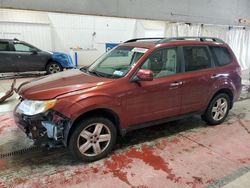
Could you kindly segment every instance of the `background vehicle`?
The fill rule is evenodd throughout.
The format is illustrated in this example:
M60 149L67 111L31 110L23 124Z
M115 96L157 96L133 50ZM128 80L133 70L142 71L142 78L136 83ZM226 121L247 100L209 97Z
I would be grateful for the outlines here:
M209 125L216 125L222 123L225 119L234 102L240 96L241 86L240 67L231 49L221 39L209 38L185 37L183 38L164 38L147 41L143 39L133 39L122 44L105 54L89 67L78 70L73 70L39 79L23 85L18 92L21 97L22 101L16 108L15 117L17 125L35 140L45 136L51 140L62 143L67 147L76 158L87 161L94 161L104 157L111 151L116 141L117 135L124 135L128 131L165 122L171 120L194 114L200 114Z
M12 40L4 39L0 39L0 73L15 72L20 72L41 71L45 71L49 74L59 72L63 70L63 68L74 68L72 61L66 54L60 53L55 53L43 51L25 42L16 39Z

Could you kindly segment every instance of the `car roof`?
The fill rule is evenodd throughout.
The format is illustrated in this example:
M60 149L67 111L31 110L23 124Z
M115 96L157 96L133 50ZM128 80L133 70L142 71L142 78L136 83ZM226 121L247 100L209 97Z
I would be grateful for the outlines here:
M23 42L25 41L21 41L15 38L13 39L0 39L1 42Z
M138 38L129 40L123 43L122 46L140 47L143 48L151 48L159 45L162 46L169 46L188 45L210 45L223 46L227 44L222 40L218 38L208 37L174 37L172 38Z
M13 41L13 39L0 39L1 42L6 42Z

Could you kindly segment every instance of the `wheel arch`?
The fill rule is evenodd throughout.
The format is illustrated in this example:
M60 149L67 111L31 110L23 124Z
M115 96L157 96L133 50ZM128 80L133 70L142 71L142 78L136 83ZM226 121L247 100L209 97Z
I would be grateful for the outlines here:
M63 71L64 67L60 64L62 63L58 63L60 62L54 60L50 58L45 65L45 69L48 75L49 74L50 74L47 69L47 66L51 63L55 63L60 67L60 71Z
M58 62L56 61L51 58L49 58L46 63L45 66L45 70L47 66L47 65L52 62L54 62L60 65L61 67L62 65Z
M108 118L113 123L114 123L116 129L118 134L121 135L123 134L122 131L120 124L120 119L117 113L116 114L113 110L105 108L99 108L95 109L85 112L76 118L71 124L71 125L66 132L66 137L65 135L66 141L65 139L67 146L70 138L73 132L73 131L79 122L80 122L87 118L96 116L100 116Z
M211 101L218 95L222 93L224 93L228 95L230 99L230 109L233 107L234 95L232 90L228 88L222 88L220 89L214 93L210 100L209 101L208 105L206 106L208 106Z

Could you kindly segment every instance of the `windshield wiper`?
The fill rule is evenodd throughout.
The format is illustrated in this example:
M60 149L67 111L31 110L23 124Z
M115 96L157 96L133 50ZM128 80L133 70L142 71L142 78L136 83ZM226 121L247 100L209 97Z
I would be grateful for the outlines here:
M88 67L83 67L81 68L80 69L80 70L89 74L94 75L99 77L112 78L120 78L120 76L112 75L105 73L103 73L96 71L93 70L91 71L88 70Z
M89 72L88 67L83 67L79 69L81 70L81 71L86 73L94 75L100 77L101 77L103 76L96 71L90 71Z
M89 71L88 70L88 67L82 67L81 66L80 71L85 72Z
M88 71L87 69L87 72L93 75L100 77L105 77L103 75L96 71Z

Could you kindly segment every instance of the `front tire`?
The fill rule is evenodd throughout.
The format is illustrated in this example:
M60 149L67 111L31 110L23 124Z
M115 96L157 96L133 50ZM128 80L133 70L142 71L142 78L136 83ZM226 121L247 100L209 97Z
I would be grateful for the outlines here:
M52 74L57 73L63 71L63 67L59 64L56 62L49 62L46 67L46 70L47 74Z
M109 119L102 117L94 117L87 119L77 125L70 138L68 147L71 153L76 160L83 160L81 161L91 162L96 161L107 156L112 150L116 142L117 133L114 125Z
M230 108L230 99L228 95L224 93L221 93L214 97L209 104L209 105L206 111L202 116L202 119L208 123L210 125L217 125L223 123L226 118L229 112Z

